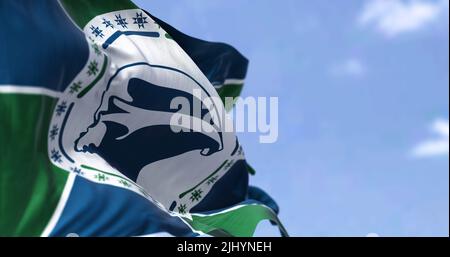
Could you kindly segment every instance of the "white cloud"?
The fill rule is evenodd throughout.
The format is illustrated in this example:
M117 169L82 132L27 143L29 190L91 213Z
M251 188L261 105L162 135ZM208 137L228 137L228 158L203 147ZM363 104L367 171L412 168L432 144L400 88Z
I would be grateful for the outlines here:
M388 37L393 37L404 32L411 32L422 28L438 19L444 12L448 12L448 0L383 0L370 0L365 6L362 13L359 17L359 23L364 26L371 25L375 26L376 29Z
M345 76L358 77L362 76L366 73L366 69L363 63L359 59L355 58L352 58L345 60L333 66L331 70L331 73L336 76Z
M412 151L413 156L418 157L427 157L449 155L449 121L440 119L435 121L432 125L430 129L435 134L439 136L434 139L430 139L423 142L417 145Z
M380 236L376 233L369 233L365 236L368 237L378 237Z

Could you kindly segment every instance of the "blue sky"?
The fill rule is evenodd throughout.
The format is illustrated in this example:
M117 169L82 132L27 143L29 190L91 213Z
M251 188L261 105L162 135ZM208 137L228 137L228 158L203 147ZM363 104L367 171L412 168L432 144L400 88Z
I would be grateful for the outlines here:
M279 140L273 144L260 144L256 133L241 133L239 137L248 160L257 172L250 182L263 188L275 197L281 208L280 217L291 234L297 236L365 236L371 232L383 236L449 236L449 156L448 152L449 82L449 21L447 0L386 1L382 0L315 1L303 0L166 0L162 1L134 0L136 4L188 34L207 40L230 43L251 60L243 96L279 96ZM264 223L257 231L257 235L277 235L276 229Z

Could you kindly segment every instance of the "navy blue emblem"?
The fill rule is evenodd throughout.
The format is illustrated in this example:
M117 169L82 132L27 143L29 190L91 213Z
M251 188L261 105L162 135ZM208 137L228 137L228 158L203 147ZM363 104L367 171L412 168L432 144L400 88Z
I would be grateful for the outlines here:
M143 63L123 67L111 79L106 89L103 93L102 100L93 118L94 122L75 140L75 151L99 155L112 166L131 179L136 181L140 171L147 165L160 160L170 158L191 151L199 151L200 155L208 156L223 150L222 133L219 129L221 124L215 124L211 120L211 125L218 129L211 134L193 130L174 132L167 118L180 110L171 108L170 103L175 97L182 97L188 100L192 109L196 104L202 106L201 119L216 109L208 109L203 105L202 101L184 90L177 89L177 86L170 87L158 85L141 78L142 74L135 74L125 79L127 84L119 86L111 86L112 80L122 80L121 72L129 67L139 65L156 70L161 70L181 76L202 88L197 82L188 75L180 71L167 67L153 66ZM208 95L204 88L202 93Z

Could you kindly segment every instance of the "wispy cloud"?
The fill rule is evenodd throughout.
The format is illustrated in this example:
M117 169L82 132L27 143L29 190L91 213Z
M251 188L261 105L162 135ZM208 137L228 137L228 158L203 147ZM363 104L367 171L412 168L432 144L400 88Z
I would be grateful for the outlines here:
M448 0L370 0L365 6L358 20L361 25L366 26L373 26L387 37L393 37L405 32L411 32L422 28L435 21L446 11L448 12Z
M331 71L332 74L336 76L342 76L359 77L363 76L366 72L366 68L365 66L360 59L354 58L350 58L336 64L332 66Z
M435 121L432 125L430 129L436 136L434 139L429 139L417 145L412 151L413 156L418 157L427 157L449 155L449 121L447 120L440 119Z

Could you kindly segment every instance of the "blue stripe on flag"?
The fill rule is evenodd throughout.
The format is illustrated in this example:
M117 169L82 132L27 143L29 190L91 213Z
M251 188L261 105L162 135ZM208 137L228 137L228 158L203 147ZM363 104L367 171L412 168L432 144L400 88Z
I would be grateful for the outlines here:
M163 28L194 61L211 83L215 85L224 83L228 79L244 79L246 75L248 64L248 60L232 46L222 43L214 43L194 38L182 33L163 21L146 12L150 16Z
M147 199L131 191L110 185L98 184L77 176L74 182L73 187L64 209L57 223L50 236L66 236L74 232L80 236L130 236L147 235L162 232L167 232L176 236L195 236L191 229L177 217L173 217L160 209Z
M88 45L85 39L84 33L73 24L57 1L35 0L2 0L0 6L0 17L8 17L2 20L2 28L0 32L0 84L37 86L56 91L63 91L84 66L87 61L89 52Z
M260 202L265 205L272 209L275 213L279 214L279 207L278 205L273 198L269 196L266 192L261 189L257 187L251 186L249 186L248 191L248 199L250 200L254 200Z
M222 209L241 202L245 200L247 195L248 183L248 173L246 167L246 162L243 160L239 160L231 167L223 177L219 179L202 201L190 210L194 213L199 213L207 211Z

